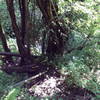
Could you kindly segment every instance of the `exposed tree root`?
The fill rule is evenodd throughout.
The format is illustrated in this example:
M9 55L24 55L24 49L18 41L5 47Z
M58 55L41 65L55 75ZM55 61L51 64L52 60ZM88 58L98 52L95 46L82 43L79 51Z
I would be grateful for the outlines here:
M11 65L9 66L5 65L1 67L1 71L2 70L10 74L11 73L15 72L16 73L25 73L34 74L39 72L43 72L42 71L47 69L46 66L45 66L41 64L32 64L30 65L25 65L21 66L17 65Z
M95 95L95 94L88 90L84 88L76 86L77 85L73 85L69 87L68 88L66 81L64 79L65 77L68 78L65 76L63 75L59 72L58 71L55 67L56 66L50 65L49 65L41 63L38 64L38 63L30 65L16 66L4 66L0 69L6 72L11 74L12 73L14 72L19 73L27 73L33 75L27 79L15 84L13 87L20 86L26 86L24 87L28 88L30 95L36 96L33 94L37 92L33 90L32 91L32 87L34 87L35 85L35 87L40 85L39 89L40 87L40 89L44 88L40 86L44 86L41 84L45 84L44 83L47 78L48 75L48 81L50 77L55 79L57 86L58 89L59 87L59 92L55 95L57 95L56 98L56 99L58 98L62 98L64 100L91 100L91 97L92 99ZM49 87L45 87L49 89L53 89L53 91L55 91L54 88ZM59 82L56 80L59 79L59 78L63 80L59 80ZM40 97L38 96L38 98L42 98ZM31 88L31 93L30 91ZM43 92L42 90L41 93ZM47 95L49 96L48 93Z

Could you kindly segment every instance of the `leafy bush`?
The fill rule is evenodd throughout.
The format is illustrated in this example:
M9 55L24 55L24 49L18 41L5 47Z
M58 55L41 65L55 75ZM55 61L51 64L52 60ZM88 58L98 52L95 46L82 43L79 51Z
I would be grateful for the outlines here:
M99 7L97 2L89 0L87 1L85 0L85 2L74 2L64 1L59 3L59 7L60 9L59 14L61 13L62 18L66 21L69 22L69 20L71 24L69 27L71 31L71 32L69 35L69 39L67 42L70 44L67 44L67 49L71 50L72 49L82 45L83 42L86 41L85 45L83 45L83 49L79 50L78 49L72 50L73 51L69 54L65 54L63 58L59 59L58 64L59 67L60 65L61 72L66 75L69 75L66 80L69 85L74 84L86 88L95 93L99 92L100 94L100 85L99 74L97 77L96 72L100 71L100 38L100 26L99 21L100 23L99 11L98 9ZM89 3L92 2L91 4ZM87 39L85 38L88 37ZM74 0L70 0L72 1Z

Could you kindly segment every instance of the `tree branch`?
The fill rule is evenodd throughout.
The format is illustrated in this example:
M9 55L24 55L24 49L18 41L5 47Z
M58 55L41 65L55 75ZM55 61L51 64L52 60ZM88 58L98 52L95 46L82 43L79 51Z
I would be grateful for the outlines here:
M0 55L5 56L12 56L21 57L21 55L17 53L5 52L0 52Z
M17 53L7 52L0 52L0 55L3 56L10 56L21 57L21 54ZM30 55L34 58L37 58L42 56L32 55Z

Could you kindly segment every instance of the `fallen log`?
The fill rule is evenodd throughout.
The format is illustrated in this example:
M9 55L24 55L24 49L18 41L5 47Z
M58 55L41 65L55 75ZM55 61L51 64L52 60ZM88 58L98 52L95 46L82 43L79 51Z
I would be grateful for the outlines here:
M1 67L0 70L4 71L5 72L10 74L14 72L17 73L23 73L36 74L39 72L43 72L41 71L46 70L46 66L44 66L40 64L33 64L31 65L18 66L14 65L16 66L13 65L9 66L6 65Z
M3 56L11 56L20 57L22 56L18 53L6 52L0 52L0 55ZM32 55L32 57L37 58L42 56Z
M0 55L5 56L12 56L21 57L21 55L17 53L5 52L0 52Z
M28 84L30 81L35 80L36 82L35 78L36 79L42 76L48 72L46 71L43 72L38 74L34 76L30 77L29 78L19 82L12 86L7 87L9 88L14 87L12 88L19 86L23 86L21 85Z

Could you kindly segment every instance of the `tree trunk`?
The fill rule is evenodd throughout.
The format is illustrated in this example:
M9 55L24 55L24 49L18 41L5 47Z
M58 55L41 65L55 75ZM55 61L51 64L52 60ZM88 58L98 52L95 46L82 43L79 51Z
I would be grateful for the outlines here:
M10 53L10 49L8 47L6 39L2 29L1 22L0 25L0 37L4 51ZM13 60L11 56L8 56L4 57L4 58L3 62L6 63L13 63Z
M25 21L26 19L25 20L26 17L25 11L26 12L25 8L26 10L25 5L25 0L22 0L21 4L22 2L21 7L22 11L21 12L21 18L22 16L21 21L22 26L21 31L19 28L16 22L15 10L14 9L13 0L6 0L7 6L10 16L13 30L15 34L16 38L19 51L21 55L21 60L22 58L21 63L22 64L26 64L31 63L31 57L27 49L27 47L24 43L24 39L26 32L26 25Z
M22 39L21 40L25 50L26 50L26 57L29 57L30 59L30 54L31 56L30 51L29 41L26 40L29 40L25 38L26 36L27 33L28 35L27 26L27 19L28 21L27 16L27 0L19 0L19 5L21 17L21 35ZM25 62L24 59L25 61L24 57L25 59L24 55L22 61L21 59L21 64L22 64Z
M56 55L60 55L62 56L64 52L64 34L66 34L66 32L64 28L59 24L62 22L59 22L57 12L58 14L58 7L56 3L52 2L52 0L47 0L49 1L45 0L37 0L37 4L41 11L43 15L43 17L45 20L45 24L48 26L49 30L48 40L46 53L49 59L53 59Z

